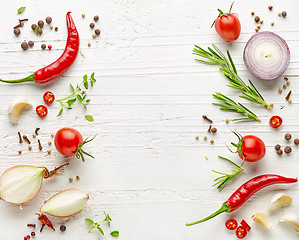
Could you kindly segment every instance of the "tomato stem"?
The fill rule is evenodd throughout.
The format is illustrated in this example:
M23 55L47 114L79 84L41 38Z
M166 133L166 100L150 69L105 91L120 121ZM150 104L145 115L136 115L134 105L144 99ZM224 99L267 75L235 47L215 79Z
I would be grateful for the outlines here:
M95 135L94 137L88 140L88 138L87 138L81 143L79 145L74 155L75 156L79 159L81 158L84 163L85 161L84 155L86 155L92 158L94 158L94 156L93 156L82 149L83 146L87 143L92 141L97 136Z

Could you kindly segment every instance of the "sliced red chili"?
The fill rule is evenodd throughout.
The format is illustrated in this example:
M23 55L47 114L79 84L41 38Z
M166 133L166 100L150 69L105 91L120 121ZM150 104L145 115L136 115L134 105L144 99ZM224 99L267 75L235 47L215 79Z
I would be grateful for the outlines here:
M55 99L55 97L53 93L49 91L47 91L43 96L44 102L49 105L53 103Z
M243 219L240 224L240 225L244 227L247 232L248 232L252 229L251 228L247 222Z
M247 233L247 232L243 226L239 226L236 231L236 236L240 239L242 239L246 237Z
M225 225L228 230L235 230L237 228L238 224L236 220L234 219L230 219L226 221Z
M47 113L48 115L48 110L46 106L42 105L40 105L36 107L36 112L38 116L42 118L45 117L46 117Z
M271 127L276 128L280 127L283 121L281 117L277 116L272 116L270 119L269 123Z

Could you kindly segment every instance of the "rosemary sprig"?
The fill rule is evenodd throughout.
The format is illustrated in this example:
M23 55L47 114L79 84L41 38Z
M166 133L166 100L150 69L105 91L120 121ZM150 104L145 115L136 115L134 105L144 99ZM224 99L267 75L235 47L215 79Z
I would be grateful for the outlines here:
M246 99L255 103L260 104L266 106L271 109L272 108L264 99L250 80L248 85L242 80L238 74L235 66L230 54L228 50L227 53L228 59L216 45L212 44L214 50L208 46L208 51L196 45L193 51L193 54L197 55L207 60L197 59L195 60L201 62L208 64L215 65L220 65L219 71L222 72L229 81L229 83L227 86L237 89L241 90L243 95L239 97Z
M212 103L215 105L220 106L220 110L225 111L240 113L247 116L247 117L242 118L234 119L231 121L246 120L252 120L261 121L254 113L242 104L241 103L237 103L228 97L218 92L214 93L216 94L213 94L214 99L216 99L224 103Z
M231 163L234 166L230 167L235 171L233 173L229 174L224 173L213 170L212 171L216 173L222 175L214 180L214 182L216 182L213 186L219 185L217 187L217 189L220 191L231 181L235 178L242 172L245 170L242 167L243 163L244 165L244 160L241 166L238 165L231 160L227 158L220 156L218 156L218 157Z
M58 117L62 114L64 109L65 109L69 110L73 108L71 107L77 105L82 105L86 111L87 105L90 101L91 100L87 98L87 94L86 90L88 90L89 86L92 87L96 81L94 77L94 73L93 72L89 78L88 78L87 74L83 76L83 80L80 84L75 87L74 88L72 84L70 84L70 86L73 92L72 94L66 97L56 100L57 101L61 104L61 108L57 116ZM85 90L82 89L82 85L84 86Z

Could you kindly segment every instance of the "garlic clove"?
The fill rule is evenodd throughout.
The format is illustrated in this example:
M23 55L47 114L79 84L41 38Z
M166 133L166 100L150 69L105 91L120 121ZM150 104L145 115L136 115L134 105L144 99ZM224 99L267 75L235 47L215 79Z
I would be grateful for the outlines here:
M286 194L284 193L279 193L274 195L269 204L268 211L273 211L277 209L286 205L288 205L292 203L292 198Z
M42 167L38 167L23 165L10 168L3 173L0 178L0 195L1 199L5 200L5 201L18 204L22 204L27 202L33 199L37 194L40 190L42 184L43 178L43 174L46 169Z
M18 100L11 103L8 109L8 112L9 118L12 124L17 124L18 121L23 111L26 110L30 109L33 106L26 100Z
M273 227L273 226L269 218L266 214L262 213L256 213L251 217L253 221L254 221L262 226L267 229L272 229Z
M294 226L297 232L298 235L299 233L299 217L292 214L291 215L287 215L281 218L280 221L281 222L285 222L290 224Z
M84 208L89 198L89 196L85 193L80 190L76 189L66 189L68 190L61 191L56 194L44 203L40 210L42 212L47 213L53 216L60 217L68 217L76 214L82 211Z

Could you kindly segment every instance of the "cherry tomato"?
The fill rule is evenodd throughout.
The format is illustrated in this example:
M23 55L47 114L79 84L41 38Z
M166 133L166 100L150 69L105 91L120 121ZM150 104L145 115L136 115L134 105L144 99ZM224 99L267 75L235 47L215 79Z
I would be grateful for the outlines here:
M244 227L244 228L248 233L251 229L251 228L245 220L243 219L240 224L240 225Z
M239 144L241 143L242 144L241 149L242 154L243 152L244 160L250 162L254 162L258 161L263 158L266 152L266 148L264 142L259 138L255 136L251 135L247 135L247 136L241 138ZM242 155L239 150L238 153L241 159L243 159Z
M215 21L215 27L216 31L220 37L226 41L231 42L237 40L240 34L241 30L241 25L239 20L237 16L236 15L231 13L231 11L233 4L232 4L230 9L228 13L224 13L219 9L218 8L219 14L219 15Z
M236 236L240 239L242 239L246 237L247 233L247 232L243 226L239 226L236 231Z
M79 145L80 144L83 142L83 138L81 134L76 130L72 128L63 128L59 130L58 130L56 134L55 133L54 143L57 150L59 152L63 155L66 156L73 156L76 152Z
M234 219L230 219L226 221L225 225L228 230L235 230L237 228L238 224L236 220Z
M48 111L47 107L43 105L40 105L36 107L36 112L38 116L42 118L47 116L48 112Z
M45 103L49 105L53 103L55 99L55 97L53 93L49 91L48 91L43 95L43 99Z
M277 116L272 116L270 119L269 123L271 127L276 128L280 127L283 121L281 117Z

